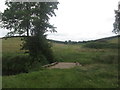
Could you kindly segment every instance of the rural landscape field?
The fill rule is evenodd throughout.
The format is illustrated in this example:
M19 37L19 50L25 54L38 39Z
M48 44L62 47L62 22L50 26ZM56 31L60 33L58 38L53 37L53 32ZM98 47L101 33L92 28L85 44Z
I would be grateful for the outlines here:
M3 71L2 84L3 88L117 88L118 86L118 51L119 47L118 43L119 37L115 36L117 37L112 38L104 39L82 43L64 43L54 42L50 41L50 42L52 46L53 54L55 59L54 62L79 62L81 65L76 66L72 68L66 69L55 68L51 69L47 68L42 68L41 66L48 64L48 62L44 60L38 63L37 61L34 65L33 65L31 69L26 69L29 71L27 72L23 72L16 74L13 72L18 70L18 71L22 68L26 68L27 65L26 65L25 61L29 61L29 59L25 53L21 50L20 51L21 38L23 37L13 37L5 39L3 37L2 42L3 51L2 49L3 58L2 60L3 64Z

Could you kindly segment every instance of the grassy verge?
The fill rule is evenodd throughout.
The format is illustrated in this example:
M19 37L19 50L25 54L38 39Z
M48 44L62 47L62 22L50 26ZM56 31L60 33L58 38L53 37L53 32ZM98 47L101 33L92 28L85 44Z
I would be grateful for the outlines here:
M3 88L36 88L116 88L117 86L117 71L115 70L117 66L115 65L108 65L100 64L102 65L94 64L92 65L87 65L83 67L77 67L70 69L54 69L48 70L50 69L45 69L38 71L27 74L22 74L10 76L4 76L3 79Z

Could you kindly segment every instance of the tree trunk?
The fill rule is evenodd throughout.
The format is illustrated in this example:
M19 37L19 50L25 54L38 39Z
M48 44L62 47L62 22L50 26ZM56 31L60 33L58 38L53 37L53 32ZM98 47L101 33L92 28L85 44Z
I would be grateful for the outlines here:
M27 26L27 37L29 37L29 28Z

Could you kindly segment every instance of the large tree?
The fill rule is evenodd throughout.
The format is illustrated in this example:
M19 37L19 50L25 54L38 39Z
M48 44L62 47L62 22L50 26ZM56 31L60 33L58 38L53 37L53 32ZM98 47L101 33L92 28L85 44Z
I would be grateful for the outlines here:
M58 7L57 9L58 2L22 2L24 3L16 2L7 2L5 3L8 7L4 12L2 15L2 19L3 27L7 29L10 29L10 32L6 35L11 36L16 34L23 35L28 35L26 36L28 37L24 38L23 49L28 50L29 55L33 57L35 59L39 59L40 56L43 55L47 58L49 62L52 62L53 57L52 56L52 52L50 48L50 46L47 40L46 41L46 37L45 33L49 31L51 32L55 32L55 27L49 23L49 21L50 17L55 16L56 16L55 12L55 8L57 11Z
M43 27L44 25L44 29L46 29L42 31L45 32L46 32L48 28L53 29L50 31L54 31L54 29L53 25L50 25L49 21L50 17L55 16L56 16L55 12L54 11L55 9L59 9L57 7L58 2L38 2L40 3L34 2L22 2L24 3L16 2L7 2L5 3L8 7L4 12L2 16L2 21L4 25L3 26L4 28L9 29L12 31L7 34L11 36L12 35L17 34L21 35L27 33L27 36L31 35L29 34L33 35L34 30L33 32L34 27L38 26L39 25Z

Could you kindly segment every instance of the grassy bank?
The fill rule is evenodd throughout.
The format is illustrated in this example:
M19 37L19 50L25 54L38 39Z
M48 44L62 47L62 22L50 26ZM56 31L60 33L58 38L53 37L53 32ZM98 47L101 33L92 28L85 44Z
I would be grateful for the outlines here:
M113 65L112 68L110 65L106 65L100 64L101 65L95 64L91 64L93 65L89 65L82 67L78 67L70 69L50 69L52 70L47 69L34 72L27 74L21 74L13 76L7 76L3 77L3 87L4 87L13 88L11 87L18 88L37 88L113 88L117 87L117 82L116 80L117 76L117 72L115 71L116 67L116 66Z

